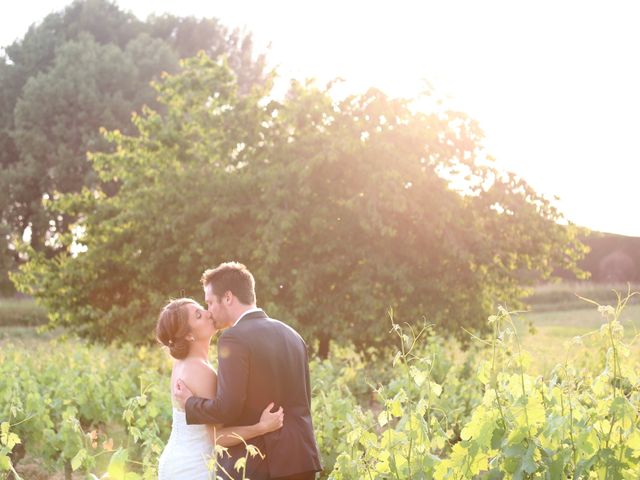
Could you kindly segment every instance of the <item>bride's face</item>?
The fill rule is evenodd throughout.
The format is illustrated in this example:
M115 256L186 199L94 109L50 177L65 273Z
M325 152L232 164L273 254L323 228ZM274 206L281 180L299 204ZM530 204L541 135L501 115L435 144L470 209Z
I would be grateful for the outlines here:
M191 330L191 334L195 340L207 339L214 335L216 331L212 316L208 311L199 306L194 304L191 304L187 306L189 313L188 322Z

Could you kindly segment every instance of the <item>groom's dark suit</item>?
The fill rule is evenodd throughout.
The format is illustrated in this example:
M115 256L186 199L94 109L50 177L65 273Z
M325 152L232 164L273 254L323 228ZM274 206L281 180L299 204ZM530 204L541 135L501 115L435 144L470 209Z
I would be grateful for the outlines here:
M310 408L311 395L307 348L305 342L295 330L280 321L268 318L262 310L246 314L232 327L224 331L218 340L218 379L216 400L190 397L185 405L187 424L223 424L227 426L253 425L259 421L262 411L271 401L284 409L284 426L276 431L247 441L255 446L267 457L263 461L257 457L248 459L246 476L254 480L262 480L321 470L319 455L313 430ZM244 444L230 448L231 459L218 460L228 473L238 475L233 467L236 460L245 456Z

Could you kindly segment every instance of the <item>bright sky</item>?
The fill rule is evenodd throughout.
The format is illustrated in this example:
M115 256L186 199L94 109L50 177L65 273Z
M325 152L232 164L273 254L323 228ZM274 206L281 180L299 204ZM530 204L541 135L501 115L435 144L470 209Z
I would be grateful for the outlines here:
M251 1L153 0L117 0L118 5L144 19L151 11L219 18L226 25L252 31L259 50L267 50L271 65L277 65L281 77L345 78L354 91L362 91L372 84L395 96L415 96L429 80L450 105L476 118L486 133L486 148L500 166L523 176L538 192L559 197L558 206L570 221L597 230L640 237L640 66L638 62L640 6L636 1L476 1L383 1L331 0L307 2L293 0ZM63 8L71 0L22 0L5 9L0 20L0 45L4 46L25 34L29 24L41 20L49 12Z

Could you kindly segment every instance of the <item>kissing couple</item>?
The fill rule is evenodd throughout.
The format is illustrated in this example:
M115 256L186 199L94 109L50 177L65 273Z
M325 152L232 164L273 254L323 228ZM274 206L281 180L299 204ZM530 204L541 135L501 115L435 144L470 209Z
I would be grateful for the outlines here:
M262 309L256 307L255 278L243 264L228 261L204 272L201 279L207 309L190 298L173 299L160 313L156 328L157 339L168 348L174 360L171 377L173 416L171 435L159 461L159 480L239 479L262 480L312 480L321 467L311 416L311 395L307 345L294 329L282 322L268 317ZM217 344L218 372L207 362L211 339L218 331L222 331ZM215 456L216 445L227 451L221 455Z

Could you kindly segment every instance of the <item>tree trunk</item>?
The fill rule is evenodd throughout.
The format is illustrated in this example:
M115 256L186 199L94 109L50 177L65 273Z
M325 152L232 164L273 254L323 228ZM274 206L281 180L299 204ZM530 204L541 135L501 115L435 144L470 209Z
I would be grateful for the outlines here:
M14 470L20 460L24 458L26 451L24 443L19 443L14 446L12 450L9 454L9 458ZM13 471L9 471L7 478L7 480L14 480L21 477L14 475Z
M328 358L329 351L331 338L329 334L325 333L319 334L319 347L318 354L321 359L324 360Z
M64 467L65 473L64 471L65 476L65 480L72 480L72 473L71 462L68 460L64 462Z

